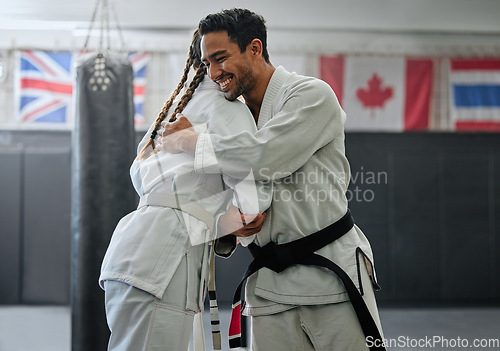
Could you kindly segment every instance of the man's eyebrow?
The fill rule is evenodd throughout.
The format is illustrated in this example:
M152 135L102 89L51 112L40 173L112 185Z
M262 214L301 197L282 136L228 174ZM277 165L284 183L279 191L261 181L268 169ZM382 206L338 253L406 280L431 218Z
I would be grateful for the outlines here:
M223 54L227 52L227 50L223 49L216 51L209 55L208 58L214 58L215 57L221 54ZM204 62L205 60L206 62L207 58L203 58Z

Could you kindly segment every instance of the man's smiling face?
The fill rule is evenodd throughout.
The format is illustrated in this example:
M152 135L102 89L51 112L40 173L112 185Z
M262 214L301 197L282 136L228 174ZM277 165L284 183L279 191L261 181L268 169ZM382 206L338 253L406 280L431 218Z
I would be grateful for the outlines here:
M207 68L207 73L210 78L219 85L224 94L227 99L232 101L245 94L255 86L255 80L252 73L251 66L252 62L249 56L250 50L241 51L239 47L235 42L231 41L226 31L219 31L205 34L202 38L201 44L202 60Z

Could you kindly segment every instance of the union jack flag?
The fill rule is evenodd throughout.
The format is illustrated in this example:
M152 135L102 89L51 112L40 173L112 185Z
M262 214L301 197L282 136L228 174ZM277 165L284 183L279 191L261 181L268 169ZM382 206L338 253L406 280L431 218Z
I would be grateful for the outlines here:
M147 70L147 65L151 57L151 53L130 53L128 57L132 65L134 76L134 89L135 121L135 125L143 125L145 121L143 111L143 106L145 99L146 76Z
M72 97L75 81L75 63L84 52L75 53L68 51L56 51L24 50L19 52L19 77L17 85L18 121L22 123L39 123L66 124L72 121L73 113L73 101ZM143 106L145 99L146 75L147 65L151 57L151 53L131 53L127 56L132 65L134 74L134 90L135 124L140 125L144 124Z
M74 81L73 53L68 51L45 51L25 50L20 52L19 59L18 100L18 122L23 123L66 123L70 121L72 113L72 96Z

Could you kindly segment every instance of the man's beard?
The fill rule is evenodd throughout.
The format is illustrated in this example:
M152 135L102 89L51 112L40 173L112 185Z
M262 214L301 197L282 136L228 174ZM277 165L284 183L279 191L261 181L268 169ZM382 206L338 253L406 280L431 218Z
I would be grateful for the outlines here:
M253 75L251 70L244 66L240 66L240 78L237 79L237 83L234 91L229 91L225 94L225 98L230 101L234 101L240 96L248 92L255 87L255 79Z

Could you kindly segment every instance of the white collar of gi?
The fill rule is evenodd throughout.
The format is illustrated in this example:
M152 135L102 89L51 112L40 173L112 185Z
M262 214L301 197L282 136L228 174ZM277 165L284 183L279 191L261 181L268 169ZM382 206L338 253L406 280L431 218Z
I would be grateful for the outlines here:
M260 111L257 126L258 130L259 129L272 118L272 110L273 102L284 82L290 73L281 66L279 66L273 73L267 87L263 100Z

